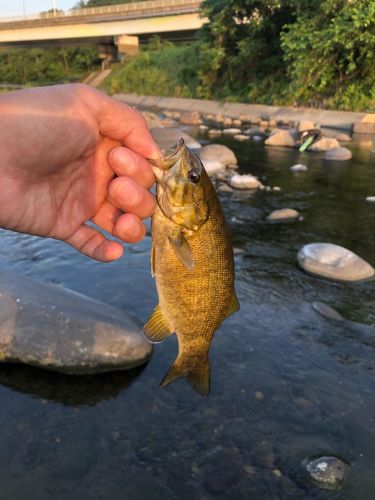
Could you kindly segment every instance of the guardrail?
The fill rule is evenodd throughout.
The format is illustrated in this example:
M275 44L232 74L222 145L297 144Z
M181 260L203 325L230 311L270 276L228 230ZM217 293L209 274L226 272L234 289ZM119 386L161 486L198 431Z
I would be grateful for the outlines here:
M84 21L94 21L112 19L132 19L142 17L154 17L157 15L170 15L182 13L187 13L198 12L202 1L200 0L148 0L144 1L138 1L129 3L79 9L74 9L64 12L47 12L36 15L12 17L13 18L0 18L0 29L15 29L25 27L36 27L67 24L75 24Z

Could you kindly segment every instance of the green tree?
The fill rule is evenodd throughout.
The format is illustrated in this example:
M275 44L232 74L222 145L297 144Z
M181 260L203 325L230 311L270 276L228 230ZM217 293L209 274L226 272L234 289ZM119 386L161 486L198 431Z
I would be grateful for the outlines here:
M282 35L282 47L292 85L291 89L299 100L317 99L323 101L327 106L354 109L375 108L375 0L323 0L311 5L310 9L302 9L296 4L297 21L286 26Z
M202 14L210 20L202 29L200 38L202 42L201 59L202 63L200 74L202 84L199 90L202 96L215 96L225 98L233 94L240 98L247 100L255 86L262 81L265 86L274 84L275 79L283 80L285 66L282 57L282 52L280 42L280 34L285 24L293 22L294 14L290 0L205 0L202 5Z

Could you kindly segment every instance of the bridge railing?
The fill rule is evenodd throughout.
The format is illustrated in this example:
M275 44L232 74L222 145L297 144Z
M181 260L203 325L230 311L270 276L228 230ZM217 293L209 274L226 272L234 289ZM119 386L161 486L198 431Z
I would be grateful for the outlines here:
M54 12L47 12L35 15L22 16L9 18L0 18L0 28L12 28L12 24L16 27L20 27L20 23L29 25L36 24L41 25L60 24L67 22L73 22L80 20L105 17L109 16L134 17L138 15L142 17L149 15L172 13L191 12L197 12L203 0L145 0L143 1L136 1L129 3L69 10L65 12L58 11Z

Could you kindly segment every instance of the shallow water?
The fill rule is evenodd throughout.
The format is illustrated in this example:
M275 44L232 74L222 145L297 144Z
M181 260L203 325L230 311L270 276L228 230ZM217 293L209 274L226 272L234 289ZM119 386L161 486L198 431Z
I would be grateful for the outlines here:
M236 256L237 289L242 311L227 320L216 334L211 350L212 388L209 398L199 398L183 380L161 391L157 386L175 356L178 347L174 336L157 346L147 367L129 372L74 378L16 365L0 367L0 500L21 499L32 492L33 499L124 499L128 500L211 499L282 499L292 498L368 500L375 489L375 367L374 346L363 340L362 329L375 337L374 281L347 285L309 276L297 267L296 254L303 244L322 241L343 245L375 265L375 206L365 202L365 196L375 195L374 153L350 144L354 156L350 162L327 163L319 153L300 153L289 149L267 148L257 143L227 142L239 156L240 172L259 175L265 185L282 187L280 192L226 193L220 196L232 230ZM10 270L42 281L60 284L126 310L146 321L156 303L155 287L149 272L150 238L128 248L121 262L106 265L91 261L59 242L2 232L0 270ZM324 454L341 457L351 464L351 473L340 490L322 490L308 478L302 463L306 458ZM286 207L298 209L304 220L287 224L269 224L264 220L271 210ZM316 300L336 308L346 318L366 326L327 320L311 307ZM295 163L308 164L308 173L292 173L288 168Z

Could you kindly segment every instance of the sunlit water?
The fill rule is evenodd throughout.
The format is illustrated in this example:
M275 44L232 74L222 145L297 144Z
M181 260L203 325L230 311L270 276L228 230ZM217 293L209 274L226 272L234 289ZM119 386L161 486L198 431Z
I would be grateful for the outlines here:
M220 195L232 232L236 255L237 290L242 310L225 322L215 336L211 351L212 387L209 398L201 398L182 380L161 391L158 384L176 355L177 345L174 335L156 347L148 366L136 371L75 378L15 365L0 367L0 500L46 499L207 500L214 498L262 500L292 498L369 500L375 496L375 362L373 342L364 343L358 326L327 320L312 309L311 303L319 300L339 310L347 319L364 324L370 337L375 320L374 281L349 285L329 281L306 275L296 264L296 253L306 243L324 241L343 245L375 265L375 206L365 202L365 196L375 195L375 153L350 145L354 155L350 162L327 163L319 153L299 153L290 149L266 148L261 144L227 142L238 154L241 173L250 172L261 177L263 184L282 187L280 192L239 192ZM149 271L150 237L140 244L127 247L126 255L120 262L105 265L88 260L62 243L2 232L0 270L10 270L42 281L60 284L126 310L146 321L157 301L154 284ZM339 456L351 464L350 476L340 490L322 490L308 478L303 465L304 459L321 454ZM267 224L264 219L273 209L287 207L298 209L304 220L287 224ZM288 168L296 163L307 163L309 172L294 174Z

